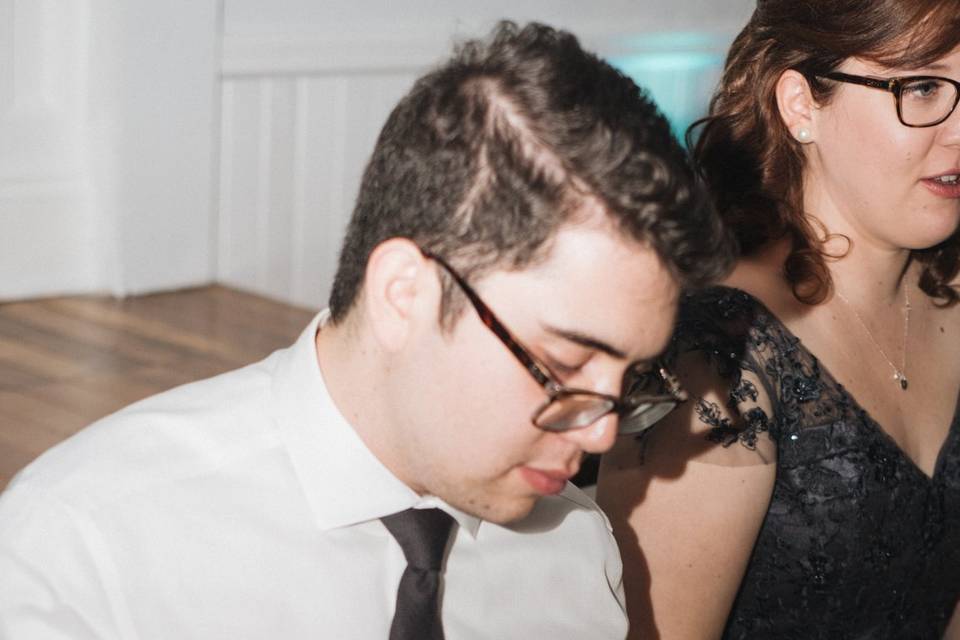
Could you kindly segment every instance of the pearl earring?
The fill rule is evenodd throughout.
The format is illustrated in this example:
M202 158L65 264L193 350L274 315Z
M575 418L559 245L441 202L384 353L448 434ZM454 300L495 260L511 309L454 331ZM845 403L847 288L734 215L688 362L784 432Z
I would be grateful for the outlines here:
M797 129L795 136L798 142L804 144L808 143L812 141L812 135L809 129L805 127L801 127Z

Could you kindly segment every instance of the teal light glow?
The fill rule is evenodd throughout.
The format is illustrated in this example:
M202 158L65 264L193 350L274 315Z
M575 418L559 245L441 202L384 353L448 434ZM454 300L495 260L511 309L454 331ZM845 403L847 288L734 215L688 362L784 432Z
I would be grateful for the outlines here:
M629 76L653 98L670 122L675 134L682 140L688 126L706 112L707 104L722 70L727 41L712 34L693 32L670 32L632 36L619 42L616 54L607 57L613 65Z
M616 59L612 62L626 73L652 73L668 71L694 71L722 66L723 58L718 54L699 52L684 52L673 51L669 52L653 52L634 55Z

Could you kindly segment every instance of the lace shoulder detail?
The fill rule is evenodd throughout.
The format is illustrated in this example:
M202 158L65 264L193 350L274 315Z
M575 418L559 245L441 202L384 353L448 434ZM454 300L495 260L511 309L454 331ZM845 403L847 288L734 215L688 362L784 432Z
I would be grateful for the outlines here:
M804 367L798 340L755 298L743 291L726 287L714 287L685 296L681 302L676 329L668 353L668 362L673 362L689 352L698 352L704 356L711 367L728 385L727 409L736 411L740 418L736 426L726 417L730 412L712 402L697 398L696 412L700 421L710 426L710 439L728 446L736 442L752 449L756 447L758 435L767 432L776 439L779 426L777 410L783 399L783 390L788 387L789 393L813 400L819 392L819 368L814 360L811 367ZM770 415L757 403L762 393L768 399L774 415Z

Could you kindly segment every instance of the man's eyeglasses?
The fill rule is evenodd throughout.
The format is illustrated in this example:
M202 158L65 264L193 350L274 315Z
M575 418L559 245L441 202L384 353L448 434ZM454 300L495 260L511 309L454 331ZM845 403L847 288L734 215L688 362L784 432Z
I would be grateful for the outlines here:
M909 127L928 127L940 124L950 116L960 101L960 82L938 76L907 76L884 79L867 77L839 72L830 72L819 77L885 90L894 95L898 117L901 123Z
M687 395L673 376L660 363L655 370L641 371L635 368L629 372L625 383L626 389L620 398L593 391L567 387L558 381L510 332L458 273L442 258L421 248L423 255L439 264L452 278L467 297L483 322L503 343L545 391L549 398L532 414L531 421L537 427L545 431L560 432L586 427L610 413L618 413L620 434L638 433L647 429L685 400Z

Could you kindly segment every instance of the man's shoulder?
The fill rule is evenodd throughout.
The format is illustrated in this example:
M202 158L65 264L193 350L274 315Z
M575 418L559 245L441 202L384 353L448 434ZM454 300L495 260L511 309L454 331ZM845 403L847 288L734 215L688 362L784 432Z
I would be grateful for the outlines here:
M141 490L152 483L164 482L208 466L250 444L251 440L265 437L264 429L269 423L268 412L272 363L269 359L207 379L183 385L137 402L92 424L44 453L15 477L7 491L41 494L77 507L108 499L118 494Z
M564 490L555 497L559 500L564 501L571 504L568 508L593 512L599 516L606 523L608 528L610 527L607 517L599 507L590 493L583 489L569 482L568 482Z

